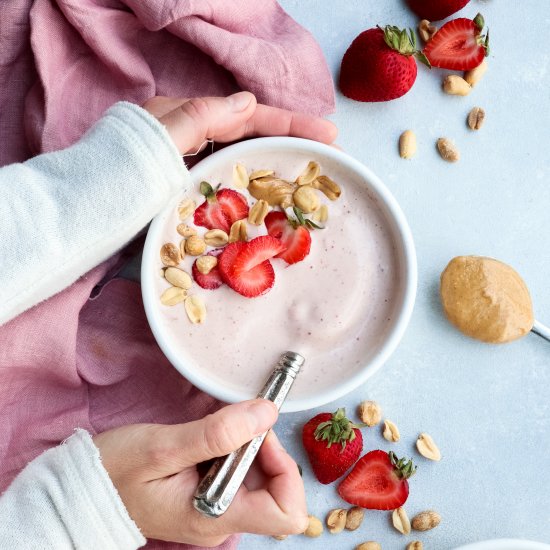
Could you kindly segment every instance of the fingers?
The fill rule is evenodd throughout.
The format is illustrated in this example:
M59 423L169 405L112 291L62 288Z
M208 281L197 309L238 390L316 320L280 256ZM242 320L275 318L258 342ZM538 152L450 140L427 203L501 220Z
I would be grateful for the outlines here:
M234 502L225 515L234 530L259 534L275 535L280 534L293 534L302 533L307 526L307 513L304 488L296 463L281 446L275 434L270 432L263 445L257 459L268 481L265 489L251 490L244 488L240 490ZM262 510L263 514L258 514L257 510Z
M257 399L224 407L215 413L197 421L175 426L163 426L157 431L151 445L155 448L154 459L157 464L156 469L156 478L174 474L186 468L216 457L220 457L228 454L267 430L275 423L278 413L276 406L269 400Z
M205 98L196 98L185 102L158 119L165 126L176 146L182 154L197 149L207 139L230 132L237 128L245 126L247 121L252 115L256 106L256 100L252 93L246 92L240 92L224 98L215 97Z
M322 118L302 113L298 113L278 108L259 104L256 109L253 116L249 121L243 135L238 137L263 136L290 136L306 138L329 144L335 140L337 135L337 127L331 122Z

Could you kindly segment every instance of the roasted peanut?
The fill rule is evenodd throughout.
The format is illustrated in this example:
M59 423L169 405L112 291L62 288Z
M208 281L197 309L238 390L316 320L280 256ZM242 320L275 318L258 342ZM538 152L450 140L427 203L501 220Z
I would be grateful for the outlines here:
M218 259L214 256L210 255L206 255L198 258L196 262L197 268L199 272L206 275L217 265Z
M262 224L269 210L269 205L266 200L260 199L252 206L249 212L248 221L250 224L258 226Z
M196 209L196 204L194 200L190 199L183 199L178 206L178 212L180 220L183 221L189 217Z
M249 178L245 166L239 163L238 163L233 166L233 186L238 189L243 189L248 187L249 183Z
M189 319L193 324L199 324L204 322L206 315L206 308L204 303L201 297L197 295L186 296L185 303L185 309Z
M270 206L281 206L285 208L292 205L292 195L295 189L295 185L288 182L272 176L267 176L252 180L249 185L248 190L253 197L258 200L264 199Z
M358 415L361 421L370 427L377 425L381 420L382 414L382 410L379 404L374 401L363 401L358 408Z
M416 441L416 445L419 453L426 458L432 460L437 461L441 460L441 453L439 449L435 443L430 435L426 433L421 433Z
M412 130L405 130L401 135L399 139L399 150L401 158L408 159L412 158L416 154L417 144L416 140L416 136Z
M185 237L189 237L197 234L197 230L183 223L180 223L176 228L177 232L182 236Z
M440 156L445 160L449 162L457 162L460 158L460 154L458 150L454 144L450 140L446 138L439 138L437 141L437 146Z
M304 185L299 187L294 191L293 196L293 200L295 205L302 210L306 214L316 211L320 206L320 200L318 195L314 188L309 185Z
M364 518L364 509L360 507L357 506L350 508L347 512L345 527L346 529L351 531L355 530L359 528Z
M392 512L392 523L396 530L405 535L410 534L411 530L411 524L407 514L403 507L399 507Z
M328 513L326 520L326 524L328 529L331 534L336 534L342 532L346 525L347 510L343 509L334 509Z
M238 220L233 223L230 230L228 243L232 243L238 241L247 241L247 230L246 219L241 219L243 220Z
M425 511L418 514L412 519L411 524L413 529L420 531L425 531L430 530L436 527L440 524L441 520L441 516L437 512L433 511Z
M304 185L308 185L312 183L320 174L320 167L318 163L314 161L310 161L307 166L304 170L296 180L296 182L299 186Z
M329 200L333 201L339 198L341 191L340 187L332 179L327 176L322 175L312 182L311 186L319 190L325 194Z
M397 442L400 438L400 434L398 429L396 425L390 420L386 419L384 422L383 431L383 437L388 441L393 442Z
M418 31L421 38L424 42L428 42L433 36L437 32L437 28L429 21L425 19L420 21L418 27Z
M485 58L479 66L464 73L464 79L472 88L480 81L487 70L488 66Z
M163 305L169 306L173 306L179 303L184 301L186 297L186 291L180 287L176 287L172 286L164 291L161 296L160 300Z
M382 550L382 549L381 545L377 542L373 541L367 541L356 546L354 550Z
M314 538L318 537L322 534L323 530L323 525L320 519L312 515L308 515L309 521L308 526L304 532L304 534L308 537Z
M478 107L474 107L468 115L467 122L470 129L475 130L479 130L482 126L484 122L485 116L485 112L482 108Z
M190 275L186 272L176 267L168 267L165 271L164 275L167 281L174 286L184 289L189 289L192 285L192 280Z
M226 232L220 229L214 229L207 231L204 235L204 241L208 246L215 247L220 247L225 246L228 242L229 238Z
M198 236L194 235L185 240L185 252L190 255L194 256L198 256L204 253L206 249L206 244L204 240Z
M447 94L464 96L469 94L471 90L471 87L461 76L452 74L445 77L443 81L443 89Z
M182 256L177 246L172 243L165 243L161 248L160 252L160 256L162 263L166 266L177 266L181 262Z

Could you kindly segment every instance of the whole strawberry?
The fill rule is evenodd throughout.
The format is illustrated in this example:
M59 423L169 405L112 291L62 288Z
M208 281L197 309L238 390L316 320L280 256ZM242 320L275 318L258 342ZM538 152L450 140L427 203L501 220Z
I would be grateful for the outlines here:
M387 26L383 29L378 27L367 30L356 37L346 52L342 60L339 83L340 89L345 96L358 101L371 102L387 101L398 98L407 93L415 82L417 73L416 56L420 61L429 65L423 54L416 49L416 38L413 30L402 30L394 26Z
M313 471L319 481L324 484L328 484L340 477L355 463L362 451L363 441L361 432L345 415L345 409L338 409L334 414L322 413L317 415L304 425L302 435L303 444L310 461Z
M444 19L463 8L471 0L407 0L410 7L420 18L429 20L430 21L436 21Z

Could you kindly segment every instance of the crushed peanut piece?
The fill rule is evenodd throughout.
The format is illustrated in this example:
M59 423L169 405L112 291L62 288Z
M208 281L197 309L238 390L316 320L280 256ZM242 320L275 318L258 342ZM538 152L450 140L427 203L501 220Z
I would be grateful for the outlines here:
M398 442L400 438L400 434L398 429L396 425L390 420L386 419L384 422L383 431L383 436L387 441L394 442Z

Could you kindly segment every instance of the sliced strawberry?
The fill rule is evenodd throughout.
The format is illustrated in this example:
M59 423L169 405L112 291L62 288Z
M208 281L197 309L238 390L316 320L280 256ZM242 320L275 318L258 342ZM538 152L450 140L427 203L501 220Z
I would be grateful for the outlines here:
M216 197L229 223L229 229L234 222L248 217L249 209L248 202L244 195L241 194L236 191L229 189L222 189L216 193Z
M338 492L343 499L349 503L368 509L391 510L398 508L406 502L409 493L408 478L415 473L416 469L412 462L403 458L398 460L393 452L388 453L381 450L375 450L366 454L357 462L352 470L338 488Z
M194 217L194 221L195 225L201 226L211 229L221 229L228 233L233 223L248 216L248 204L246 198L241 194L233 190L227 189L213 189L211 185L207 182L201 182L200 189L201 193L205 196L205 201L195 210Z
M199 271L197 267L197 260L194 261L192 268L192 274L195 281L202 289L218 289L223 283L218 264L207 274L204 274ZM209 252L207 255L212 256L218 256L224 251L221 249L217 249Z
M276 257L283 259L289 264L293 264L302 260L309 254L311 246L311 236L309 231L305 226L300 224L300 220L288 219L284 212L272 211L265 218L265 224L269 235L281 240L285 248L283 252L279 253Z
M428 42L423 51L432 66L453 70L470 70L478 66L489 53L489 35L484 36L480 35L484 25L483 18L479 13L474 20L463 18L457 18L443 25Z
M223 281L234 290L245 297L256 297L266 292L273 286L275 279L275 274L269 259L283 250L283 246L280 241L269 236L262 236L245 243L240 241L229 244L220 255L218 265Z
M247 242L235 259L233 266L233 273L237 275L251 270L263 262L276 256L285 250L285 246L280 240L269 235L257 237Z

